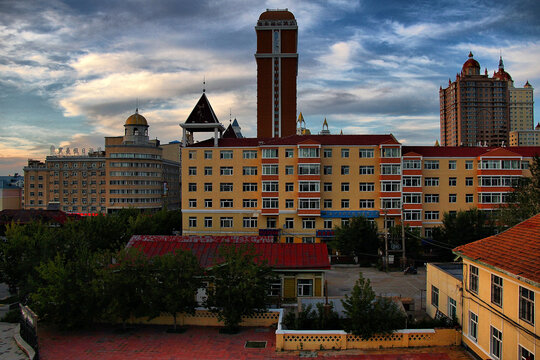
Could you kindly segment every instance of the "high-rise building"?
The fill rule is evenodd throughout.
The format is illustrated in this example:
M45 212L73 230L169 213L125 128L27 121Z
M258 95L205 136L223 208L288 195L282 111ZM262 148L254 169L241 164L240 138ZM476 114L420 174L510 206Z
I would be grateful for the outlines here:
M297 42L297 25L294 15L286 9L266 10L260 17L255 28L257 36L257 51L255 55L257 66L257 137L262 138L290 136L296 134L297 76L298 63Z
M502 57L500 58L498 68L490 79L486 68L483 76L480 72L480 65L470 52L469 59L464 63L461 73L457 74L455 82L449 81L448 87L440 90L440 129L442 146L501 146L508 143L510 131L525 131L533 130L534 119L533 112L533 87L527 82L523 88L514 88L514 82L510 74L505 71Z

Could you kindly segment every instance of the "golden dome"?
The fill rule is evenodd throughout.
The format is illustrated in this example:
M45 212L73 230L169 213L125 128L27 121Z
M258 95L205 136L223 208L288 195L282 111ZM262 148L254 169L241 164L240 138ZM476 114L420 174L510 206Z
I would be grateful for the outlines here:
M146 121L145 117L139 114L137 109L135 113L127 118L126 123L125 121L125 126L128 125L137 125L148 126L147 119Z

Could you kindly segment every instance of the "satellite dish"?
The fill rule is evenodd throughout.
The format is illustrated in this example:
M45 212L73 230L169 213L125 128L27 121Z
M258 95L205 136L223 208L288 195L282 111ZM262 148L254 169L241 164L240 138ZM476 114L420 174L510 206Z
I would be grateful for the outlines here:
M52 145L50 147L50 155L54 155L55 151L55 147L56 146Z

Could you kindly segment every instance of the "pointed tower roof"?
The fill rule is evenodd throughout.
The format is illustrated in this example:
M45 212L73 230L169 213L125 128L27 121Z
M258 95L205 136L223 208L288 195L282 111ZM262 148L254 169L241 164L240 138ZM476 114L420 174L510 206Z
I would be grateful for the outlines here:
M188 124L220 124L207 97L204 91L199 100L188 117L185 123Z
M528 81L527 79L525 86L524 84L524 88L532 88L532 86Z
M434 145L435 147L439 147L440 145L438 139L437 139Z
M232 125L233 124L229 124L227 128L224 133L223 132L222 138L238 138L234 129Z

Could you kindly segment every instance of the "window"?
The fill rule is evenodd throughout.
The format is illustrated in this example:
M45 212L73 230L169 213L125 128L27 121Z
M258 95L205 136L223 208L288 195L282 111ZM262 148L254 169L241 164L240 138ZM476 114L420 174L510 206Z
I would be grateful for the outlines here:
M278 297L281 295L281 279L277 279L277 280L272 281L270 285L270 289L269 296Z
M362 158L373 158L374 156L374 150L372 149L359 149L359 157Z
M332 183L328 182L323 184L323 191L327 192L331 192L332 190Z
M253 166L244 166L243 169L243 175L249 176L250 175L257 175L257 167Z
M382 198L381 201L381 208L384 209L400 209L401 207L401 199L399 198Z
M263 198L262 201L262 208L265 209L277 209L278 207L278 198Z
M231 199L222 199L221 198L220 203L221 208L232 208L233 206L233 200Z
M258 185L257 183L243 183L243 190L244 192L257 191Z
M195 159L196 157L196 151L189 151L188 156L189 159Z
M286 229L290 229L294 228L294 218L285 218L284 228Z
M362 175L370 175L374 174L374 166L360 166L359 169L359 174Z
M468 170L472 170L473 168L473 161L471 160L466 160L465 165L465 169Z
M320 199L316 198L310 198L308 199L299 199L299 209L319 209L320 207Z
M350 203L349 199L342 199L341 202L341 208L349 208Z
M465 185L468 186L473 186L473 178L471 177L466 177Z
M324 199L323 202L323 207L326 208L332 208L332 199Z
M290 192L294 191L294 183L286 183L285 186L285 190L286 192Z
M439 186L439 178L437 177L429 177L424 179L424 186Z
M448 297L448 317L451 319L457 318L457 309L456 300L450 297Z
M246 208L256 208L257 206L257 199L243 199L243 207Z
M213 205L212 199L205 199L204 202L204 207L207 208L211 208Z
M207 192L211 192L213 187L212 184L213 183L205 183L204 186L204 191Z
M288 237L285 237L285 243L294 243L294 237L290 236L286 236Z
M439 201L439 194L425 194L424 197L424 202L427 203L438 203Z
M275 217L270 217L266 219L267 221L267 228L276 228L277 226L277 221Z
M469 265L469 290L477 294L478 294L479 280L479 272L478 267L471 265Z
M188 170L188 175L193 176L197 174L196 167L189 167Z
M231 217L221 217L220 220L220 227L223 228L232 228L233 226L233 218Z
M381 157L386 158L399 158L401 155L401 149L399 148L387 148L383 147L381 151Z
M359 207L362 208L374 208L375 205L374 200L375 199L360 199L359 203Z
M257 157L257 150L243 150L243 159L256 159Z
M381 174L384 175L397 175L401 174L401 165L399 164L382 164L381 167Z
M456 170L456 160L449 160L449 169L452 170Z
M421 221L422 219L421 214L421 210L404 210L404 220L409 221Z
M457 200L457 194L449 194L449 203L455 203Z
M197 226L197 218L195 217L189 217L188 222L188 226L192 228Z
M188 204L189 202L189 207L192 208L196 207L197 205L197 200L195 199L189 199Z
M403 200L404 204L420 204L422 201L422 194L420 193L404 193L403 196Z
M348 218L341 218L341 227L346 227L350 225L350 219Z
M262 158L278 158L278 149L262 149Z
M403 160L403 168L406 169L421 169L421 161L419 160Z
M301 175L319 175L320 173L320 168L319 164L302 164L298 165L298 174Z
M220 153L220 159L233 159L233 151L231 150L221 150Z
M204 174L205 176L209 176L212 175L212 167L205 167L204 170Z
M294 166L290 165L286 165L288 166L285 166L285 175L293 175L294 173Z
M279 182L275 181L263 181L262 184L262 191L265 192L278 192L278 186Z
M439 289L436 287L432 285L431 288L431 304L437 308L438 308L439 304Z
M308 217L310 218L303 218L302 221L302 225L303 229L315 229L315 218L314 218Z
M324 219L323 226L324 229L332 229L333 225L333 221L330 219Z
M220 183L220 191L223 192L232 192L233 190L233 184L231 183Z
M285 202L285 208L294 208L294 199L286 199Z
M323 157L326 158L331 158L332 156L332 149L323 149Z
M319 192L320 190L320 182L318 181L300 181L299 184L299 192Z
M244 217L243 220L243 227L246 228L257 228L257 218L255 217Z
M204 153L204 159L212 159L212 150L205 150Z
M424 219L427 220L438 220L439 218L439 211L425 211L424 216L425 214Z
M324 166L323 169L323 174L326 175L331 175L332 173L332 166Z
M350 170L349 166L345 165L341 166L341 175L349 175L350 171Z
M293 158L294 156L294 149L285 149L285 157L288 158Z
M421 187L421 177L419 176L404 176L403 179L403 186L406 187Z
M298 297L307 296L312 296L313 294L313 280L311 279L298 279L297 282L297 290L298 294L297 295Z
M349 184L348 182L345 182L341 183L341 191L344 192L348 192L349 190Z
M271 165L262 165L262 175L278 175L278 165L273 164Z
M401 182L399 181L382 181L381 184L381 191L388 192L397 192L401 190Z
M528 350L519 345L518 347L519 349L519 356L518 360L534 360L534 354L532 353Z
M224 176L233 175L233 167L220 167L220 175Z
M348 158L349 156L349 149L341 149L341 157L344 158Z
M473 194L466 194L466 198L465 199L466 203L472 203L474 200Z
M502 355L502 332L495 328L496 327L491 326L491 331L490 354L497 359L500 359Z
M299 158L318 158L320 157L319 152L320 149L318 148L299 148Z
M457 179L454 177L450 177L449 180L449 186L456 186L457 184Z
M502 278L493 274L491 274L491 302L496 305L502 307L503 282Z
M212 217L205 217L204 220L204 227L207 228L211 228L213 223Z
M193 192L197 191L197 184L195 183L189 183L188 186L188 191Z
M435 170L435 169L439 169L439 161L437 160L425 160L424 163L424 169Z
M472 312L470 310L469 315L469 327L468 331L469 337L475 341L476 342L477 341L478 331L478 316Z
M360 183L359 186L359 191L368 192L374 191L374 183Z
M530 324L534 324L534 291L528 289L520 286L519 289L519 315L520 319L524 320L530 323Z

